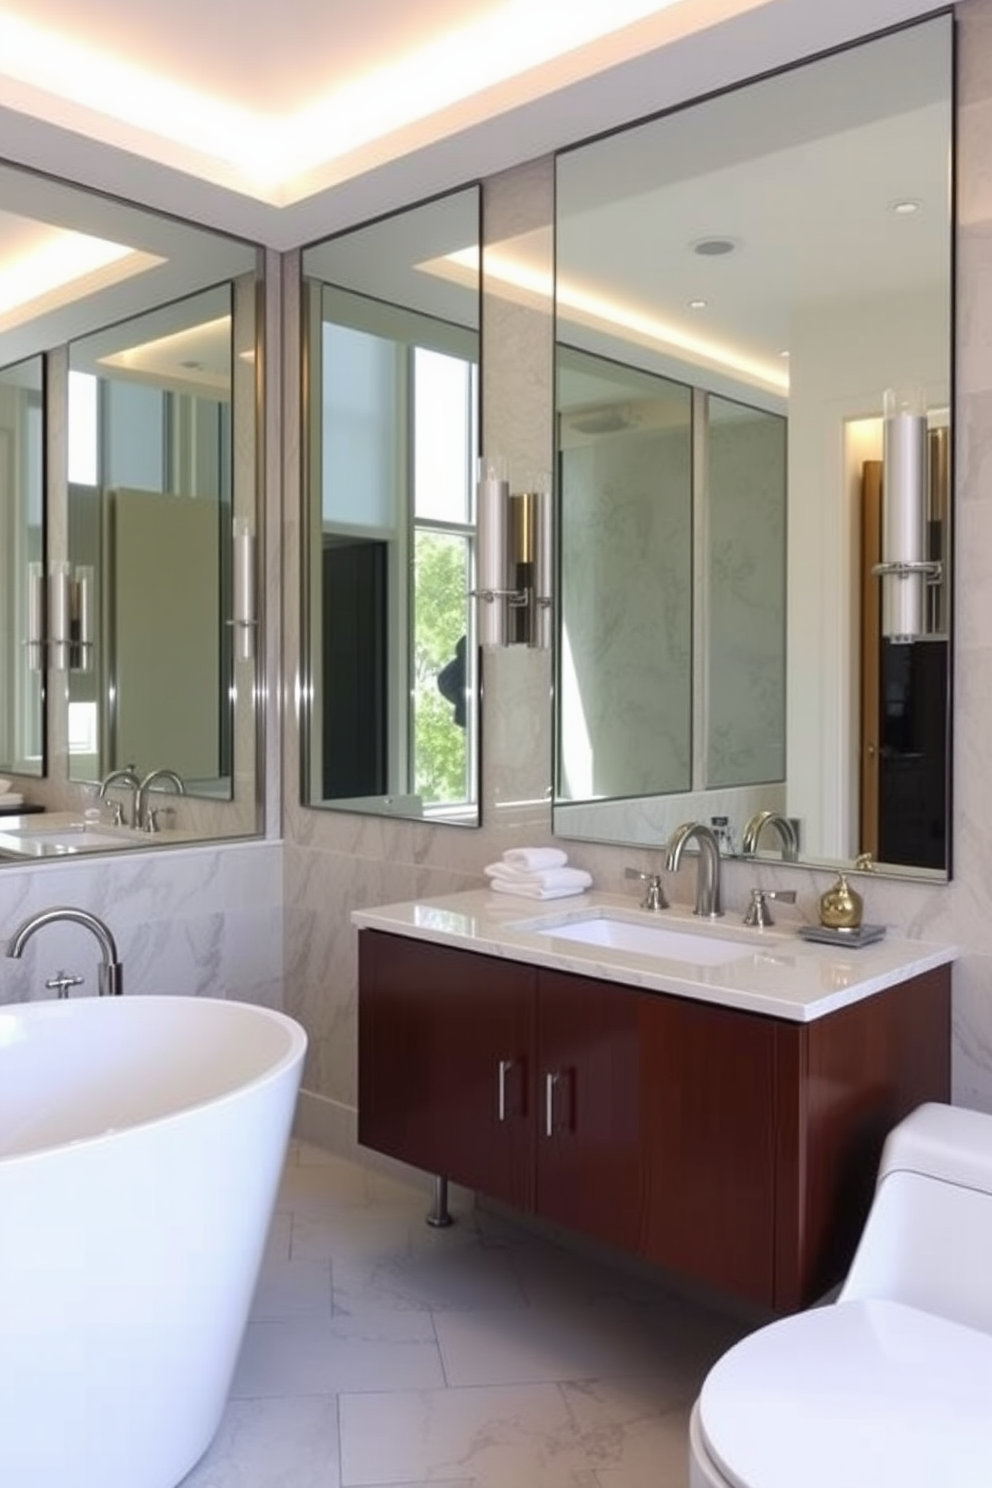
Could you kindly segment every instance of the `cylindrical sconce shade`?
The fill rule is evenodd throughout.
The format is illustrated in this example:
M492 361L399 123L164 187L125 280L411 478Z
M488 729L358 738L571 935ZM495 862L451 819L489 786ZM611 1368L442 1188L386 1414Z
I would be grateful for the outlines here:
M46 630L45 621L45 588L43 567L41 563L34 562L29 565L28 578L27 642L29 665L32 671L44 671Z
M484 457L480 460L477 487L477 563L478 637L480 645L503 645L506 638L506 531L509 491L505 462L498 457Z
M551 649L553 643L554 615L554 493L547 488L539 493L537 517L537 563L535 583L535 645L541 649Z
M233 624L235 636L235 659L245 661L253 659L255 653L256 603L255 568L255 542L246 519L240 517L234 521L233 548Z
M68 671L70 664L71 640L71 567L68 562L52 562L50 572L49 595L49 638L51 646L50 663L55 671Z
M927 547L926 542L927 473L927 424L922 392L905 393L889 390L885 393L883 435L882 606L882 634L891 640L904 642L918 638L924 631Z

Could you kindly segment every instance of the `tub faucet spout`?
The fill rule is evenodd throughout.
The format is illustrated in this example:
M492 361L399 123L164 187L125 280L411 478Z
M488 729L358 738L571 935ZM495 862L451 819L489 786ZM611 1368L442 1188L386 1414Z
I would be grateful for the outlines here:
M101 961L98 971L98 995L120 995L123 990L123 974L114 937L105 923L97 916L85 910L68 906L49 908L28 918L17 928L6 947L6 956L19 959L29 939L39 930L50 924L64 922L78 924L91 931L100 945Z

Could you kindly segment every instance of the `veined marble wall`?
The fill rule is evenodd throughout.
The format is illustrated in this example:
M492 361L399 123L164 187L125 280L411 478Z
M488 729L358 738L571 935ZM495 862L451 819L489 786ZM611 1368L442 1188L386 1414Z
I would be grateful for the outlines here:
M227 997L280 1008L283 988L283 939L282 848L279 842L252 841L130 854L97 855L23 867L5 864L0 869L0 942L6 942L24 918L60 904L85 909L101 917L113 932L123 967L125 994L176 994ZM60 924L46 927L32 938L19 961L0 956L0 1003L51 998L43 983L62 969L86 978L79 996L95 992L99 949L95 938L82 927Z
M893 933L953 942L961 949L954 973L954 1096L958 1102L992 1110L992 796L988 782L988 742L992 735L992 3L968 0L960 8L959 220L956 461L957 479L954 878L948 886L859 878L870 918L888 923ZM302 1019L312 1038L302 1122L314 1134L346 1147L353 1135L356 1092L356 932L348 921L351 908L480 885L482 867L509 845L552 841L550 657L515 648L485 654L483 828L470 831L300 809L295 772L299 744L292 709L286 709L286 1008ZM551 302L540 308L503 299L488 286L483 326L485 446L533 468L550 468L553 421ZM551 271L552 162L542 161L485 182L485 230L488 244L526 232L541 233ZM742 912L753 883L797 889L797 914L810 919L831 874L729 863L724 876L729 913ZM590 870L600 888L631 894L622 877L625 865L656 869L658 852L565 841L572 861ZM292 684L298 668L298 531L288 523L285 571L287 678ZM299 487L299 451L287 441L287 509ZM286 430L298 427L296 372L287 377ZM679 902L692 902L691 866L671 888ZM287 348L287 369L298 366L295 348ZM295 325L290 284L287 326Z
M685 395L683 427L672 430L638 429L613 434L567 449L562 460L562 562L563 584L562 754L564 793L577 800L688 790L692 784L692 515L690 401Z

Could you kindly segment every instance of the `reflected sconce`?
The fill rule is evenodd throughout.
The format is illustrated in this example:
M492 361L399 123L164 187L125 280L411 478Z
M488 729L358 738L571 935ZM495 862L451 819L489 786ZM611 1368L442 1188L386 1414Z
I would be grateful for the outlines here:
M928 463L928 440L926 410L922 389L899 391L888 389L884 394L883 441L882 560L871 571L882 579L882 636L896 643L911 643L927 633L927 585L940 582L942 564L927 557Z
M91 566L76 567L70 586L70 666L72 670L85 673L91 671L93 654L93 635L92 604L94 588L94 571Z
M93 645L92 604L94 571L91 567L75 568L68 561L54 561L50 567L48 590L48 622L47 641L50 667L56 671L89 671L92 665ZM29 644L32 648L32 659L37 652L39 670L46 644L42 632L44 618L44 584L39 565L31 565L40 571L30 576L32 584L29 612Z
M44 671L46 644L45 605L45 582L43 565L39 562L32 562L28 569L28 597L26 643L29 667L32 672Z
M256 608L255 539L246 518L237 518L234 523L233 546L233 589L232 618L228 623L234 629L234 651L236 660L249 661L255 657L255 636L258 625Z
M478 601L478 633L480 645L526 644L537 648L550 646L551 622L552 525L550 492L537 488L541 483L528 483L528 489L511 494L504 461L497 456L480 459L477 489L477 563L478 585L471 593Z
M50 566L48 593L48 622L49 664L54 671L65 672L70 669L72 644L71 625L73 580L71 565L65 561L53 561Z

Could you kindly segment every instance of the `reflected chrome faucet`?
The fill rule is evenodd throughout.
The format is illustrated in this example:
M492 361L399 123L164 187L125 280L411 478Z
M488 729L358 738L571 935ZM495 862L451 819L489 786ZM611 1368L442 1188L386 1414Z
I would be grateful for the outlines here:
M29 939L39 930L53 923L65 922L78 924L90 930L97 939L101 949L101 963L98 969L98 991L101 996L122 994L123 988L123 973L114 938L110 930L102 920L86 910L70 907L55 907L40 912L23 922L14 933L6 948L6 956L19 959Z
M149 808L148 797L154 785L160 781L168 781L172 786L175 794L182 795L186 793L185 783L177 772L166 768L160 768L149 773L140 784L137 794L135 812L136 817L135 825L145 832L152 833L159 830L155 811Z
M105 799L108 789L117 786L127 786L131 792L131 810L130 819L118 824L136 826L138 810L137 803L140 786L139 778L132 767L128 767L113 770L103 777L99 784L98 795L100 799Z
M722 916L720 877L720 853L716 837L710 828L701 822L688 822L681 825L673 832L667 847L667 871L674 872L678 870L683 850L689 841L696 839L699 851L697 870L695 914L703 917L714 918Z
M764 809L750 818L745 827L742 839L742 855L753 857L757 851L759 837L766 826L774 828L780 838L782 861L796 862L798 858L798 842L795 828L791 820L779 813Z

